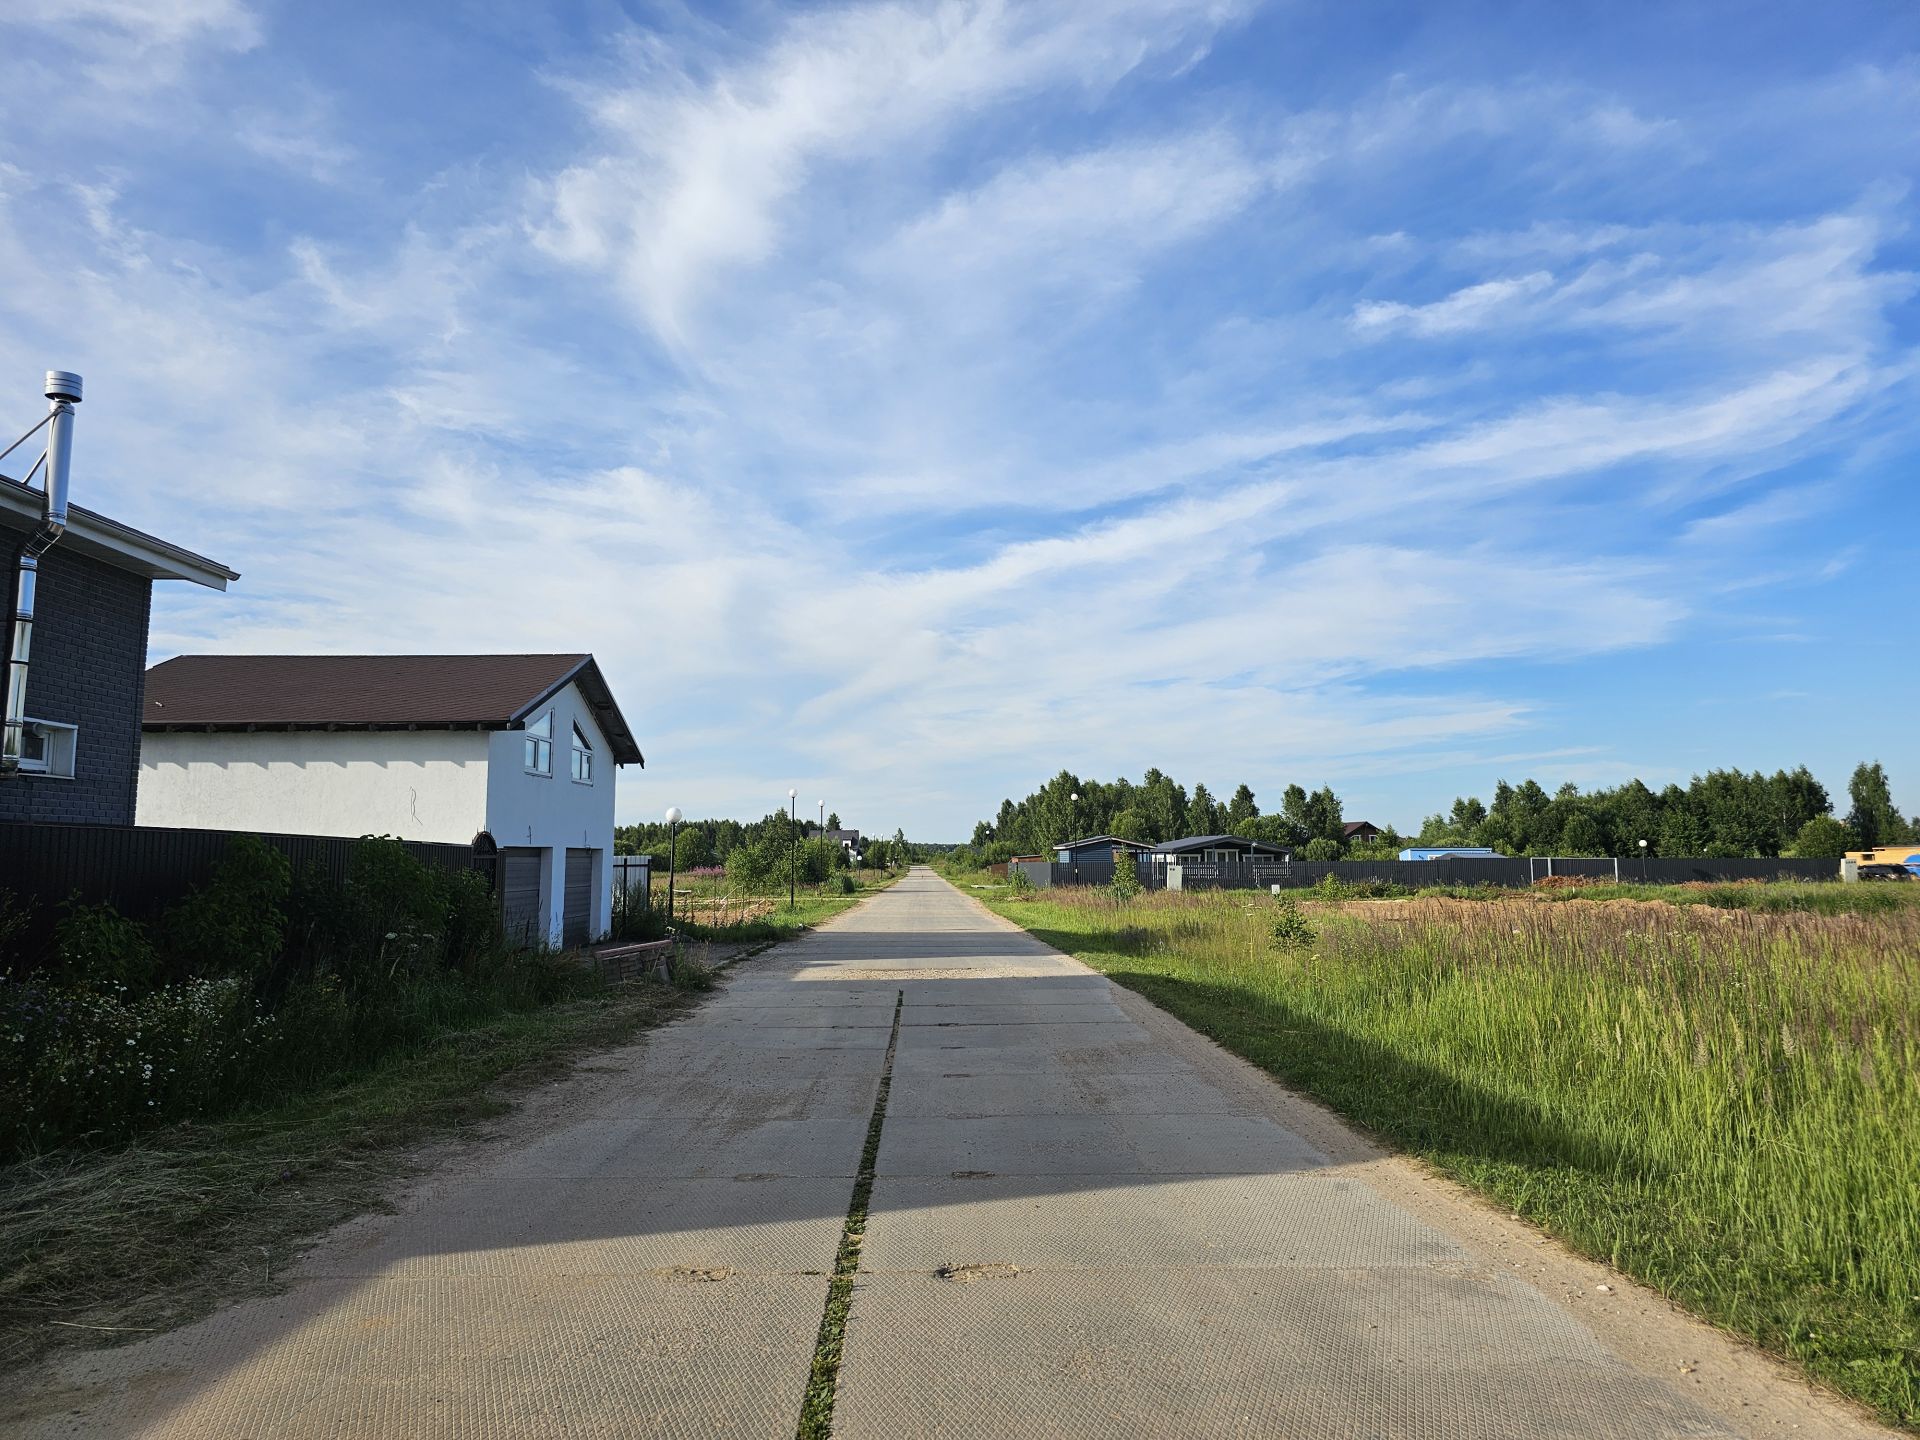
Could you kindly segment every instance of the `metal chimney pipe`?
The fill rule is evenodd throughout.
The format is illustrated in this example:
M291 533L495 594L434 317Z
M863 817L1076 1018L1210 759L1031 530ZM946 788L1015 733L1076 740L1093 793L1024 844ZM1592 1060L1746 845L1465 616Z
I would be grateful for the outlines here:
M82 377L71 372L51 371L46 372L45 393L50 405L43 517L41 523L23 547L18 564L3 736L0 740L0 779L18 775L25 750L26 699L39 559L58 543L67 526L74 406L82 400Z

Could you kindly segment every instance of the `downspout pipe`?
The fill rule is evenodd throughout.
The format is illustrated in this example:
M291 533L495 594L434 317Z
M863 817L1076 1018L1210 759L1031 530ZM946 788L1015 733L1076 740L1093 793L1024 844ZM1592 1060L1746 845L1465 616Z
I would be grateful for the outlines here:
M0 739L0 780L19 775L25 747L26 702L39 560L59 542L67 527L74 406L82 400L82 380L79 375L61 371L46 372L45 394L50 406L46 457L45 496L42 521L24 545L18 561L3 735Z

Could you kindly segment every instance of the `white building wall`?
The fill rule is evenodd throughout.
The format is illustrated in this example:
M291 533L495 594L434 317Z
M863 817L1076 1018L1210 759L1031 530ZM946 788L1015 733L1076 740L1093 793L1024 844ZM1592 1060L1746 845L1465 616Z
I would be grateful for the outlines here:
M568 685L553 698L551 775L530 775L525 764L526 733L522 730L494 732L487 736L486 824L499 846L542 848L543 886L551 943L559 944L564 906L565 851L570 847L595 850L591 936L603 937L611 927L611 861L614 819L615 766L608 744L576 686ZM571 776L572 726L577 723L593 745L594 758L592 783L576 782Z
M488 734L481 732L421 731L360 731L148 732L143 737L135 823L150 826L348 836L389 833L402 839L467 844L486 825L488 813Z
M465 844L485 828L500 846L541 849L542 893L550 944L561 942L566 849L594 850L592 937L602 937L610 930L615 771L612 752L578 689L570 684L553 698L551 775L533 775L525 767L525 731L148 732L144 737L135 823L152 826L346 836L387 833L404 839ZM572 779L572 727L577 722L594 747L592 782Z

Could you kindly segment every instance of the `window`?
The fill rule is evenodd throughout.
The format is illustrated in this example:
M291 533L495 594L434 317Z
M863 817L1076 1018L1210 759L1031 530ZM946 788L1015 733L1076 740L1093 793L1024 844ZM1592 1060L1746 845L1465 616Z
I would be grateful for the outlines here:
M525 726L525 768L531 773L546 776L551 775L552 712L548 711Z
M593 779L593 748L580 728L577 724L572 727L572 779L580 783L591 784Z
M27 718L24 723L20 768L22 772L61 778L74 778L77 743L77 727L69 724Z

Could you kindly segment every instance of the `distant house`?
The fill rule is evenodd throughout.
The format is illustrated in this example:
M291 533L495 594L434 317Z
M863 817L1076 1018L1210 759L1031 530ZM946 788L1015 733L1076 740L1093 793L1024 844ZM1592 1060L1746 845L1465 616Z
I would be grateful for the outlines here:
M861 833L856 829L842 828L840 829L828 829L823 832L823 838L839 844L842 848L856 853L862 849L861 842Z
M1291 852L1282 847L1236 835L1210 835L1165 842L1152 848L1151 852L1155 866L1174 864L1239 864L1262 860L1285 862L1291 859Z
M1148 844L1109 835L1101 835L1062 843L1054 847L1053 862L1064 864L1097 863L1112 863L1115 849L1125 849L1139 855L1151 853L1152 847Z
M135 820L141 749L141 710L153 582L180 580L221 591L239 576L225 566L80 506L68 506L64 530L38 560L30 657L25 677L23 742L17 772L0 780L0 820L129 825ZM0 613L6 635L13 636L19 559L46 517L44 492L0 476Z
M1379 839L1383 833L1380 828L1367 821L1356 821L1342 824L1342 840L1347 844L1369 844Z
M405 839L467 844L484 831L506 856L504 906L509 932L531 941L578 946L610 929L615 768L645 761L591 654L439 656L182 656L153 667L147 676L138 817L146 825L350 836L387 833Z
M1448 858L1506 858L1497 851L1488 847L1455 846L1451 847L1414 847L1401 850L1397 858L1402 861L1424 861Z

